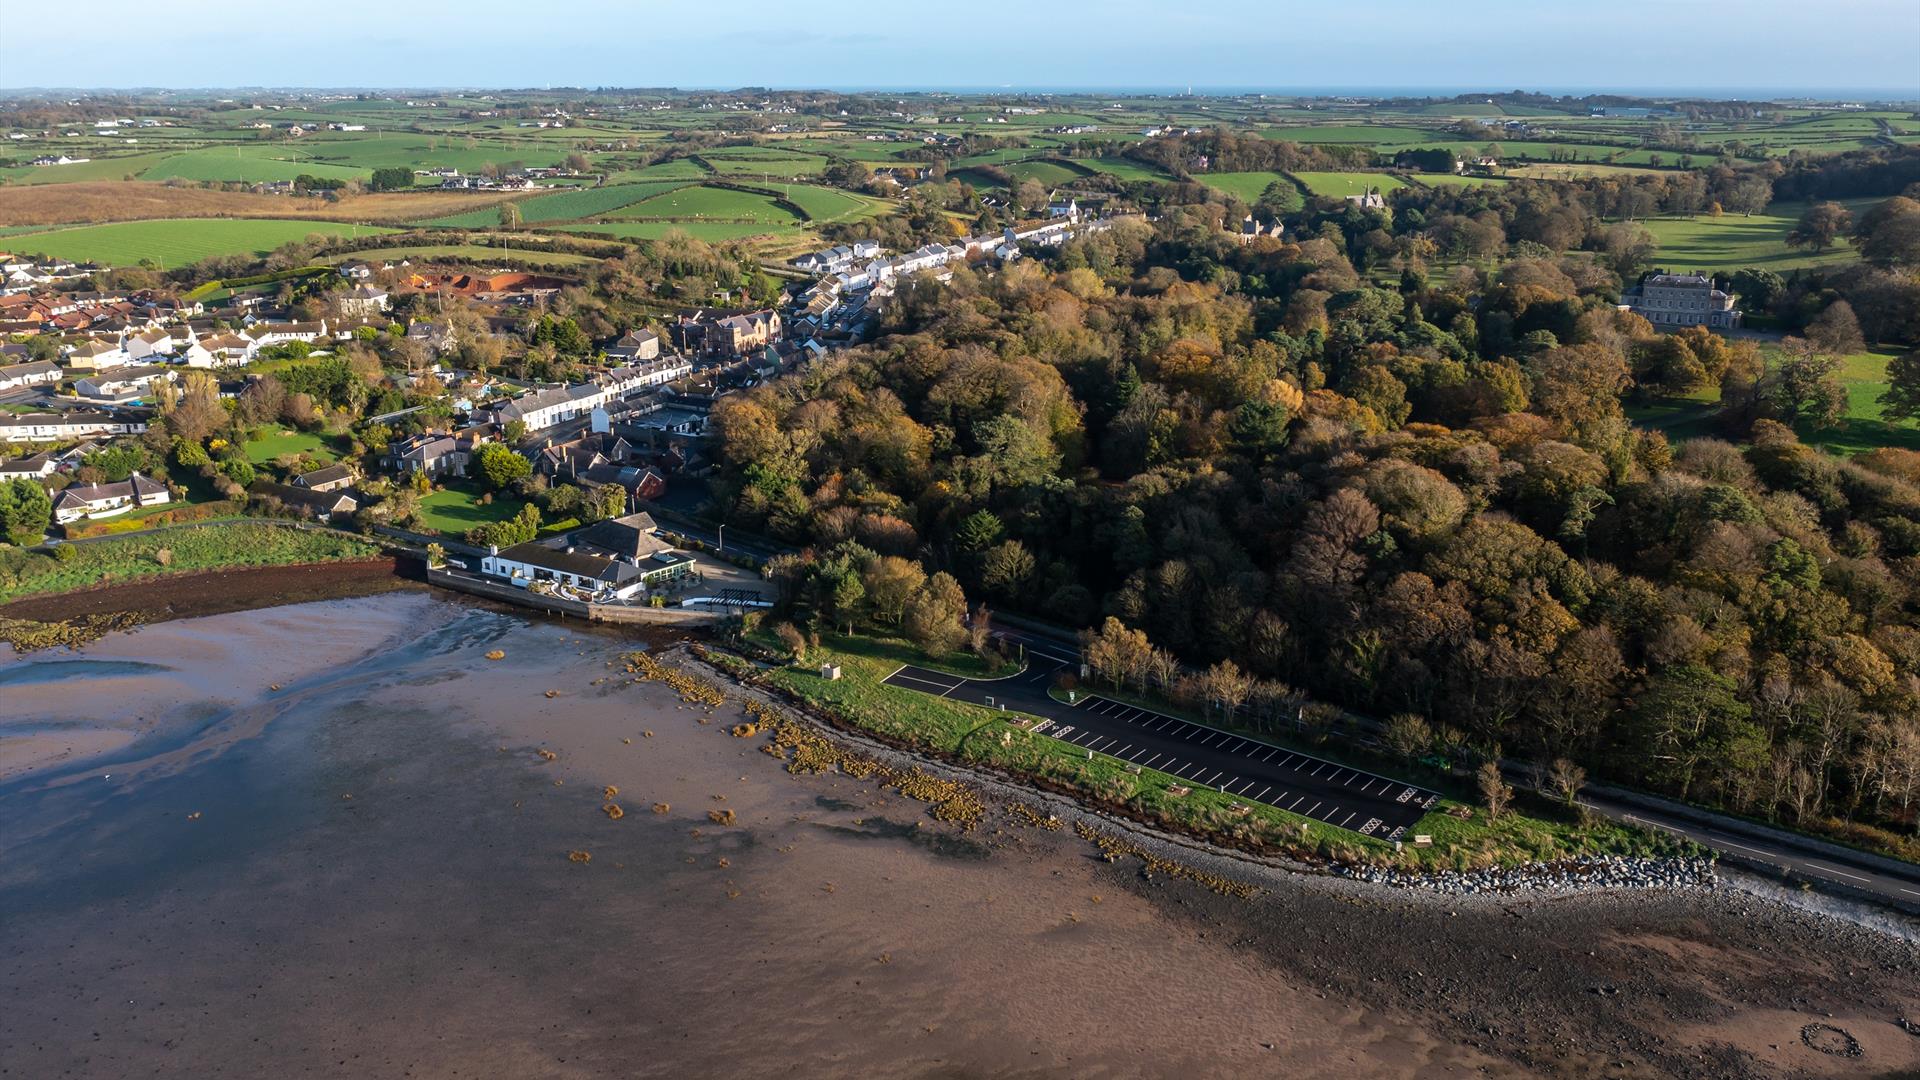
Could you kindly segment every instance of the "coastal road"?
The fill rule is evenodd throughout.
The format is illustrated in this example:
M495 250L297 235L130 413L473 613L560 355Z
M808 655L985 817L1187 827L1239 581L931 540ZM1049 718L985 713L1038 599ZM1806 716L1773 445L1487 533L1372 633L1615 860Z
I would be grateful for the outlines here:
M903 666L885 679L889 685L994 708L1002 708L1041 717L1031 730L1085 751L1178 777L1190 786L1216 789L1243 801L1262 803L1377 839L1399 841L1436 801L1437 795L1405 783L1097 694L1080 698L1071 705L1051 698L1047 691L1055 674L1078 661L1063 653L1029 645L1027 669L1000 679L971 679L912 665Z
M1777 868L1801 879L1840 885L1909 909L1920 908L1920 867L1880 858L1745 823L1688 812L1669 813L1590 792L1579 799L1590 810L1632 824L1683 836L1733 861Z

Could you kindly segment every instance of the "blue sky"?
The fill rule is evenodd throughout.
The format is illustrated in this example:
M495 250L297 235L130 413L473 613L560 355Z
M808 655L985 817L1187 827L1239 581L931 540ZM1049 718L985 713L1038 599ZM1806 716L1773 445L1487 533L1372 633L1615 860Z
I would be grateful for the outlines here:
M466 0L461 4L240 5L210 0L87 0L67 5L0 1L0 87L453 86L1102 87L1418 89L1862 90L1920 92L1920 0L1662 0L1641 4L1564 0L1359 0L1313 4L1248 0L1149 3L1142 0L974 0L957 4L648 0ZM77 27L111 28L106 39Z

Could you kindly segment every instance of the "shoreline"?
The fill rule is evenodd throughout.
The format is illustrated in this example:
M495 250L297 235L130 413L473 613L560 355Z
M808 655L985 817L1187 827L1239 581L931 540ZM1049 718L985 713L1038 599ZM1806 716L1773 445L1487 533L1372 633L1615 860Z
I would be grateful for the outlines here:
M406 560L396 556L381 555L364 558L305 563L213 569L154 575L75 590L26 596L0 604L0 619L55 623L81 617L136 613L150 623L323 600L351 598L426 586L406 573Z
M1730 894L1823 921L1832 921L1909 944L1920 943L1920 932L1896 913L1831 896L1807 897L1760 875L1711 861L1700 875L1671 880L1570 880L1560 872L1569 861L1525 864L1496 873L1526 879L1518 887L1461 889L1440 888L1417 875L1367 875L1344 863L1310 861L1290 854L1255 850L1232 843L1232 838L1205 836L1131 813L1125 808L1037 778L999 772L900 745L872 733L833 722L769 686L748 682L684 644L660 650L658 659L723 683L730 692L768 705L823 736L895 767L919 769L975 786L1001 804L1037 805L1064 828L1098 830L1172 863L1271 892L1280 886L1309 888L1357 902L1395 901L1439 909L1507 910L1514 904L1577 900L1629 903L1638 898L1700 898L1708 901ZM1652 862L1695 865L1700 860L1677 857Z

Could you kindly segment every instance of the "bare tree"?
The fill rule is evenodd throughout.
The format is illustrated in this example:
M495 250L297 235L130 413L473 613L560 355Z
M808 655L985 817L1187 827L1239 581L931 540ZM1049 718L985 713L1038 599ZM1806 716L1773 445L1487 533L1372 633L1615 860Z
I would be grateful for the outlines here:
M1484 803L1489 821L1496 820L1504 814L1513 794L1513 789L1505 783L1497 761L1491 759L1481 764L1476 776L1476 782Z
M1578 795L1586 780L1586 772L1582 767L1565 758L1555 758L1549 766L1546 777L1547 788L1570 807L1574 805Z

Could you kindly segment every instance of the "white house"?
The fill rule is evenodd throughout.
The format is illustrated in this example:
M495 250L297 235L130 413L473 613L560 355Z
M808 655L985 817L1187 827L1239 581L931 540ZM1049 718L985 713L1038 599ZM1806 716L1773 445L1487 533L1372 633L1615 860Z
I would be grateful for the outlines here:
M128 355L135 361L145 361L154 362L152 358L162 358L171 356L177 343L170 331L156 328L141 333L129 335L124 340L123 347Z
M538 584L548 588L566 589L596 599L627 599L645 589L645 577L639 567L628 561L561 542L529 542L502 549L494 548L482 559L482 572L519 588L531 588Z
M14 390L32 386L57 383L62 376L62 369L52 361L32 361L25 363L0 366L0 391Z
M189 367L213 367L242 366L251 362L257 357L258 345L254 340L242 334L227 332L209 335L195 342L183 356Z
M148 430L144 418L87 410L77 410L69 413L0 414L0 440L12 442L51 442L105 435L139 434Z
M134 472L128 480L115 483L72 486L62 490L54 500L53 509L55 521L65 524L84 519L112 516L135 509L163 505L170 502L170 494L165 486Z
M175 369L165 366L144 366L113 369L110 373L97 373L75 381L74 388L77 395L105 402L119 402L134 399L153 393L156 385L163 382L171 383L176 377Z
M310 342L326 337L328 325L324 319L316 322L256 323L243 331L258 347L265 347L292 342Z

